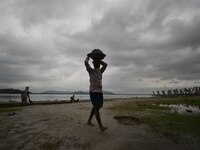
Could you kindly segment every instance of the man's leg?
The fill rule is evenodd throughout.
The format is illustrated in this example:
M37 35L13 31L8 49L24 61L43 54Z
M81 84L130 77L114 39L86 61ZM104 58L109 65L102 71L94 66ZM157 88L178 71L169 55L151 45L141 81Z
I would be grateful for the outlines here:
M94 115L94 108L92 108L89 118L87 124L91 126L95 126L94 125L91 121Z
M95 116L97 121L99 125L99 127L101 131L105 131L107 128L108 127L104 127L102 124L100 115L99 110L100 109L94 109Z
M31 103L33 103L30 98L29 101Z

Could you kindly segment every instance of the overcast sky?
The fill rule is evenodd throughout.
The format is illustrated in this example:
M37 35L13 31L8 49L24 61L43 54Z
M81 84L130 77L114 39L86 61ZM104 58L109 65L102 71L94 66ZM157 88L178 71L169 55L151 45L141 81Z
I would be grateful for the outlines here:
M103 90L122 93L150 93L156 89L164 89L180 87L200 86L200 0L96 0L0 0L0 88L15 88L24 89L25 86L29 86L31 92L41 92L47 90L54 90L77 91L82 90L87 91L89 88L89 78L84 65L84 60L87 54L96 48L100 49L107 55L104 61L108 63L108 67L103 76Z

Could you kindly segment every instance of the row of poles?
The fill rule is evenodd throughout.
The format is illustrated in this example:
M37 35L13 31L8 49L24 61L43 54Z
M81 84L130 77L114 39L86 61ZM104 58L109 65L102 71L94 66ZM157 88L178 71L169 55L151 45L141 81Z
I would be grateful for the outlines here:
M165 91L166 90L158 91L153 91L153 96L156 97L177 97L181 96L179 97L190 96L200 96L200 87L196 86L194 87L185 88L177 89L179 88L174 89L170 89Z

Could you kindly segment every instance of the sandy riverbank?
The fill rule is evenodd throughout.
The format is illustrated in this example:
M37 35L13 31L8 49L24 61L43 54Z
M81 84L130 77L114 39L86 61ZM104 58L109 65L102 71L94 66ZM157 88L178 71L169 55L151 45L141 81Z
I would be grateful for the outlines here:
M123 125L118 123L114 118L117 114L112 110L108 108L117 103L121 103L125 100L109 101L104 103L104 106L101 111L102 119L103 124L109 129L102 133L98 128L95 118L93 119L93 123L95 123L95 127L91 127L86 124L91 107L92 107L90 102L70 103L55 105L37 105L22 107L16 107L21 111L16 111L13 114L8 112L0 113L0 149L4 150L13 150L22 149L27 150L31 149L58 150L96 150L128 150L132 149L137 150L144 150L151 149L153 150L160 149L164 150L189 149L187 146L178 144L159 134L152 130L148 125L142 124Z

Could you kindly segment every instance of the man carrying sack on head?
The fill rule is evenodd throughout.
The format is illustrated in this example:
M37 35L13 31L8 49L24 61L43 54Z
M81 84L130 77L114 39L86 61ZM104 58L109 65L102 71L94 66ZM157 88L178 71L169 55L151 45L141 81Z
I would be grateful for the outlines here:
M102 125L99 109L103 106L103 101L102 82L102 75L105 70L106 70L107 66L107 64L101 60L106 56L102 51L98 49L94 49L91 53L88 54L85 60L85 65L87 70L89 74L90 80L90 90L89 88L90 97L93 107L90 114L87 124L91 126L95 126L94 125L91 120L92 120L94 114L99 125L99 127L102 132L106 130L108 128ZM93 63L92 61L94 67L92 69L90 65L89 66L89 61L91 57L93 59Z

